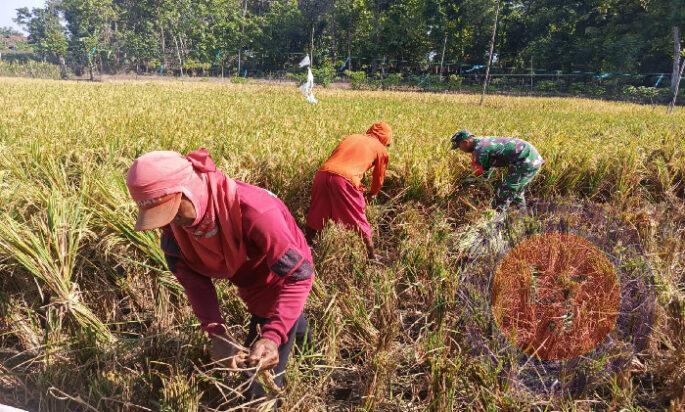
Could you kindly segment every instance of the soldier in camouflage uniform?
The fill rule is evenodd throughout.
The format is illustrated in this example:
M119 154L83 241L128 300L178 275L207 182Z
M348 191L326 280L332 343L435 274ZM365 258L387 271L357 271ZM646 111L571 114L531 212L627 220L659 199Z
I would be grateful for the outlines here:
M502 211L506 210L512 204L518 204L522 209L526 208L524 193L525 188L535 177L544 161L534 146L527 142L516 138L507 138L493 137L477 138L465 129L455 134L451 139L453 150L460 149L465 152L472 154L472 165L477 176L484 175L489 179L495 167L508 167L508 172L499 188L493 201L493 208Z

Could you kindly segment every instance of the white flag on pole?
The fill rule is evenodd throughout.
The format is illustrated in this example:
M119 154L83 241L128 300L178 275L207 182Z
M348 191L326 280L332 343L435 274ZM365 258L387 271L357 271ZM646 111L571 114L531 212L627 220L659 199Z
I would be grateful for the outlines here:
M314 96L313 92L314 84L314 77L310 67L308 67L307 80L305 83L300 86L300 90L303 95L309 103L314 104L318 103L318 100Z
M302 60L299 64L300 69L301 68L306 67L311 65L311 61L309 55L307 54Z

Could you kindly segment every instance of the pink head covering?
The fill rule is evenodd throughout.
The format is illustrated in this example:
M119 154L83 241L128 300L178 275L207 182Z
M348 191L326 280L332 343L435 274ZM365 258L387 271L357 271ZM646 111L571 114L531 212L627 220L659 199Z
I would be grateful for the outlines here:
M140 218L145 217L147 211L146 206L157 203L156 200L171 194L184 194L193 204L197 213L197 219L193 224L197 224L204 215L207 205L208 190L203 190L203 179L195 171L191 162L180 154L172 151L154 151L146 154L135 160L128 173L127 184L131 195L141 209ZM140 219L135 229L142 230L154 229L160 226L146 225ZM162 226L168 224L172 219L161 223Z
M215 272L229 271L228 275L232 276L245 260L245 247L242 240L242 220L235 182L216 169L216 166L206 149L202 148L191 153L185 157L174 151L159 151L148 153L136 159L128 172L127 183L131 196L138 204L141 216L150 211L145 209L146 205L157 203L157 200L166 196L180 193L190 200L196 211L197 216L191 227L183 228L172 223L171 227L178 244L190 264L195 263ZM162 226L172 221L173 216L167 221L161 223ZM155 227L143 227L149 229Z

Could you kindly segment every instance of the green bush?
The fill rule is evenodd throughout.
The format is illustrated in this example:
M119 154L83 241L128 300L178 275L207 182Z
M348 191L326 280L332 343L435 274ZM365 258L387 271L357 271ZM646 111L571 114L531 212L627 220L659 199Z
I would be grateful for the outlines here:
M231 83L236 84L246 84L247 82L247 78L238 76L235 76L231 77Z
M300 85L307 81L307 72L293 73L289 72L285 75L287 79L292 80L296 82Z
M8 63L0 61L0 77L24 77L60 80L60 69L58 65L43 62L31 61L24 63L16 63L12 62Z
M501 86L506 83L505 82L502 77L495 77L491 76L488 83L489 85L494 87L496 88L499 86Z
M367 80L366 84L369 89L374 90L378 90L382 89L383 85L383 82L378 75L375 77Z
M358 90L367 87L367 79L365 71L354 71L346 70L345 73L350 79L352 89Z
M394 73L389 75L384 79L382 81L382 88L385 89L392 89L401 86L403 78L401 74L399 73Z
M670 89L662 88L639 86L631 86L625 86L622 92L624 98L632 101L643 102L648 102L652 103L668 99L671 95Z
M498 86L499 86L500 90L513 90L520 89L522 86L529 86L528 84L524 85L524 84L520 78L510 77L502 77Z
M326 61L321 67L312 68L312 74L313 74L315 83L326 87L330 85L335 78L336 72L335 68L330 61ZM300 85L304 84L307 80L308 72L299 68L297 72L289 72L285 75L289 79L295 81Z
M606 88L602 86L594 84L578 83L572 83L570 86L569 91L574 94L578 95L585 96L599 97L606 96L607 92Z
M205 73L211 69L211 63L202 63L196 60L192 59L188 59L183 63L183 68L189 75L193 75L199 73L197 72Z
M562 80L543 80L538 82L534 85L537 91L543 93L558 93L563 89L565 85Z
M425 74L427 75L422 75L412 76L411 83L425 91L431 91L435 92L440 91L445 91L448 87L448 83L444 82L443 81L440 75Z
M601 83L614 93L620 94L626 87L631 86L635 86L641 84L643 84L645 76L637 75L620 75L607 80Z
M326 87L332 83L335 78L336 70L331 61L326 60L322 65L318 67L312 68L312 72L314 76L315 83ZM305 82L306 80L306 73L305 75Z
M569 87L569 90L572 94L579 95L585 94L586 87L585 83L574 82L576 83L572 83Z
M161 60L155 59L151 59L151 60L143 62L142 65L147 71L160 71L162 64Z
M448 86L449 90L454 90L452 91L460 90L463 84L463 82L464 78L460 76L455 74L451 74L448 78Z

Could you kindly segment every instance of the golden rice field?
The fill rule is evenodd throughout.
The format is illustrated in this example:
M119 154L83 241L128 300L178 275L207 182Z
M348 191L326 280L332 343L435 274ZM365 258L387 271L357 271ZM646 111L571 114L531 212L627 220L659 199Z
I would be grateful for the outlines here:
M490 96L481 108L477 96L317 89L318 106L308 105L294 86L200 82L127 81L100 83L0 79L0 403L35 411L144 411L239 410L247 402L234 391L245 378L209 366L208 345L179 287L165 266L156 235L133 232L135 206L129 201L123 176L134 158L149 150L167 149L185 152L205 146L228 175L267 188L282 198L301 223L308 205L309 189L314 172L344 134L364 131L374 121L385 120L396 133L384 193L368 210L384 265L366 264L362 243L352 234L331 226L314 246L318 278L305 310L315 335L313 344L292 353L280 410L304 411L593 410L684 410L685 404L685 109L668 116L665 108L594 100ZM508 359L473 353L465 333L460 291L470 274L463 264L465 239L483 224L494 184L470 177L468 157L449 151L448 137L462 127L480 135L516 136L534 143L547 162L532 185L529 199L589 203L636 233L652 271L657 304L647 344L622 368L572 393L549 397L508 379ZM229 285L218 284L225 317L236 337L244 337L249 316Z

